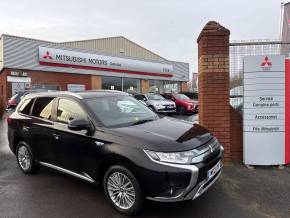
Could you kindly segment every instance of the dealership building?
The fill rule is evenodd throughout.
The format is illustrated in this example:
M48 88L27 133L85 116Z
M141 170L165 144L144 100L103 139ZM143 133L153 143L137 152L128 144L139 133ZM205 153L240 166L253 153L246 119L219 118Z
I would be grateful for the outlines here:
M187 91L187 83L189 79L189 63L170 61L123 37L114 37L88 40L65 42L58 43L8 35L2 35L0 41L0 99L2 102L2 107L6 105L7 99L17 92L30 89L79 91L97 89L103 89L118 90L131 93L162 92L172 92Z

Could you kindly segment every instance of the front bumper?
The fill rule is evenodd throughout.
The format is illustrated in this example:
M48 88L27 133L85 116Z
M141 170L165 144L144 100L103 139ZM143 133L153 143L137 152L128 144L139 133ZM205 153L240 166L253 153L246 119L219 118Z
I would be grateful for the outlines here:
M223 159L223 155L224 151L222 147L222 145L218 156L214 159L206 166L200 166L200 164L192 165L188 165L174 164L157 162L160 164L166 165L170 167L178 168L183 170L187 170L191 172L191 176L190 181L187 187L179 194L175 196L171 197L156 196L154 197L147 197L147 199L155 201L164 202L175 202L189 200L193 200L200 196L201 195L209 188L214 184L221 174L222 170L222 162L220 169L213 177L208 179L204 174L207 172L209 166L209 168L213 166Z
M190 108L186 108L186 112L189 113L194 113L198 112L198 105L194 105L196 106Z
M173 109L157 109L156 112L159 113L176 113L176 108L171 108Z

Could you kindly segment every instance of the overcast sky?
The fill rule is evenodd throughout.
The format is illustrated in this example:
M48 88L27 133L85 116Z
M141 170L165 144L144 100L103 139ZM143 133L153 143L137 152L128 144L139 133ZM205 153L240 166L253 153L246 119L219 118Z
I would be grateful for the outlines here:
M231 30L231 40L264 39L278 38L280 18L280 8L281 0L42 0L1 0L0 33L36 38L51 41L66 41L116 36L121 35L170 60L181 61L190 63L191 71L197 71L197 51L196 40L203 26L210 20L214 20Z

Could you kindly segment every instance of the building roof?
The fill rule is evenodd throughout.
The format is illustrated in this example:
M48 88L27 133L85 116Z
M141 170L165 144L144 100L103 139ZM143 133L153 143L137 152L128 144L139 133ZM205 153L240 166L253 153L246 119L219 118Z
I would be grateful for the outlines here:
M110 37L93 39L81 40L76 41L58 42L49 41L32 38L12 35L6 34L2 34L0 37L1 38L4 36L33 41L36 41L56 44L68 47L96 51L110 54L120 56L138 58L150 60L161 61L168 61L168 60L151 51L136 43L128 39L123 36Z
M93 40L86 40L74 42L53 42L29 38L3 34L0 39L5 43L0 43L0 45L4 45L5 49L0 49L0 59L2 54L5 58L3 62L0 61L0 70L4 68L8 68L26 70L47 71L71 73L78 73L94 75L113 76L119 77L123 75L116 72L95 71L88 69L82 69L53 66L45 66L39 64L39 47L45 47L65 50L113 57L124 58L130 60L136 60L146 62L172 65L174 74L175 75L171 78L166 77L166 80L179 81L188 81L189 64L187 63L172 61L164 59L157 55L129 40L123 37L114 37ZM145 79L156 79L165 80L165 78L156 75L152 76L148 75ZM123 73L129 78L144 78L144 75L134 75ZM124 53L120 53L120 48L124 48ZM98 46L94 46L94 42L98 42ZM81 43L82 47L77 43ZM99 45L101 49L97 49ZM105 42L100 42L105 39Z
M75 41L64 42L60 43L60 44L71 47L94 50L102 52L106 52L117 55L122 55L130 57L147 59L154 60L164 61L166 59L149 50L138 44L128 39L123 36L117 36L115 37L110 37L95 39L91 39Z

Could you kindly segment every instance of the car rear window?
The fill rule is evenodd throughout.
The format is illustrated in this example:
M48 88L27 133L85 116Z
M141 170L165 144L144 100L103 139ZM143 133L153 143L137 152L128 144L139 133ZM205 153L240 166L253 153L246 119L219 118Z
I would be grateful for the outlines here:
M27 99L27 101L26 99L20 107L19 110L20 113L28 115L30 114L30 111L33 104L33 99Z
M44 97L40 98L37 98L33 107L32 114L32 116L39 117L45 119L51 119L51 114L53 102L54 98L48 97Z

